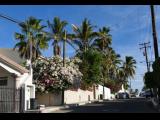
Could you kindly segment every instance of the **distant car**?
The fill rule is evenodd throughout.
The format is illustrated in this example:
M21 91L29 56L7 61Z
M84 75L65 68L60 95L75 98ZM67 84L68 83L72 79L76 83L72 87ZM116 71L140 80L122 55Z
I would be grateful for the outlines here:
M134 94L130 94L130 97L136 97L136 95Z
M119 99L129 99L129 94L126 92L119 92L121 93L117 93L116 98Z
M143 92L140 92L139 97L145 97L145 91L141 91Z
M146 91L145 92L145 97L148 98L152 97L152 94L150 90Z
M147 91L142 91L139 95L140 97L144 97L147 98L152 97L152 94L150 90L145 90Z

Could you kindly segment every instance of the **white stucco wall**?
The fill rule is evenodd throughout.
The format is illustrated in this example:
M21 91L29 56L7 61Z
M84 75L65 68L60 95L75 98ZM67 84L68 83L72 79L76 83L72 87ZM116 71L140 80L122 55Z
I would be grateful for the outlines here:
M16 80L17 80L17 85L16 83L17 88L21 87L23 84L30 85L32 85L32 81L31 77L29 73L25 73L23 74L18 76Z
M64 103L67 104L71 104L84 102L95 100L99 100L98 99L101 93L102 95L103 93L103 86L99 85L98 84L98 89L95 90L95 96L96 96L94 100L94 93L93 91L84 90L80 89L76 90L65 90L64 95ZM59 105L61 104L62 96L60 94L58 95L53 94L49 93L47 94L36 94L36 96L38 103L39 104L47 106ZM111 100L109 99L111 99L111 92L109 88L105 87L105 99Z
M92 100L94 100L94 92L92 91L85 90L79 89L77 91L69 90L65 90L64 95L64 103L67 104L72 104L76 103L85 102L89 101L90 98L90 102ZM62 98L61 94L45 93L47 94L36 94L37 101L39 105L51 106L56 105L61 105L62 99ZM96 97L95 99L99 100L98 99L98 90L96 90Z
M111 90L109 88L105 87L104 86L105 98L106 99L110 100L111 98ZM103 96L103 86L102 85L98 85L98 91L99 95L102 94Z
M74 103L83 102L89 101L89 99L92 100L94 100L93 91L84 90L80 89L76 90L78 91L66 90L64 96L64 101L66 104L70 104Z

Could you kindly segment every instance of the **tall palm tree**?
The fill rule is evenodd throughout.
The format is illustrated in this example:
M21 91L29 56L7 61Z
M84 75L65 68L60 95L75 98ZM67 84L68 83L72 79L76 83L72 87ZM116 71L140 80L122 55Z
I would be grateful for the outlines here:
M35 17L29 17L25 22L20 24L21 30L23 32L19 33L15 33L15 39L19 41L18 42L14 47L14 49L17 49L18 47L18 52L19 52L21 57L23 58L30 59L32 56L32 61L36 59L41 53L40 49L44 49L48 48L48 42L45 32L42 30L46 27L42 25L41 26L41 22L42 20L34 18Z
M97 32L98 38L93 42L92 46L96 48L101 51L103 51L109 47L111 45L112 41L111 35L109 34L110 30L110 29L106 27L102 27L104 28L99 29L99 32Z
M134 77L135 71L136 65L135 67L136 62L132 56L127 56L126 55L125 60L123 64L122 68L124 71L124 77L127 83L129 81L127 81L129 77L130 79ZM130 86L131 88L131 85Z
M110 47L107 47L107 49L105 49L105 52L103 48L103 52L102 50L103 54L102 70L102 75L103 85L106 85L104 84L108 83L109 80L114 80L117 70L117 68L120 63L119 56L120 58L120 56L116 54L114 50ZM104 86L103 88L103 98L105 95L104 90Z
M118 71L120 67L122 60L120 60L120 55L115 53L115 55L114 53L111 59L112 61L112 66L110 71L112 72L110 73L112 77L113 76L115 78L116 78L116 74L117 75L119 71Z
M48 33L48 36L50 40L53 40L53 44L52 42L53 48L53 52L55 56L58 55L62 54L61 53L61 49L59 45L59 43L63 41L64 29L67 24L68 24L67 21L61 21L60 18L56 17L55 17L52 22L52 24L49 20L48 22L47 20L48 26L50 29L50 33Z
M90 21L85 18L82 22L81 26L79 27L75 26L77 25L72 25L74 33L75 34L72 34L73 43L77 45L79 48L80 52L86 52L88 50L92 43L95 38L96 38L97 34L97 33L93 31L93 28L96 26L92 26L90 22Z

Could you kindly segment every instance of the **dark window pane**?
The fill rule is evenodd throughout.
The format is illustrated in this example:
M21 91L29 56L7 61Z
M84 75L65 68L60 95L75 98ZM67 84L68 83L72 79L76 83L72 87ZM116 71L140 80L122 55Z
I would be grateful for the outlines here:
M7 79L9 78L5 77L0 77L0 86L7 86Z

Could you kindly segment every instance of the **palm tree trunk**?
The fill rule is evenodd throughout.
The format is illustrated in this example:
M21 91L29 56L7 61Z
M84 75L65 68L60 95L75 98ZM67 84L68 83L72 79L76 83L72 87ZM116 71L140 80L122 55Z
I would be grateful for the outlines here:
M66 50L66 40L63 40L63 67L65 67L65 56L66 52L65 54Z
M56 49L57 49L55 44L53 47L53 55L56 56Z
M65 60L66 48L66 30L65 32L65 37L63 41L63 67L65 67ZM64 105L64 90L62 90L62 105Z
M59 49L58 46L59 48L58 43L56 40L53 47L53 52L55 56L59 55Z
M104 81L103 86L103 99L105 99L105 88L104 90L105 84L105 79L103 78L104 79L103 83ZM102 51L104 51L104 43L102 46ZM108 76L107 75L107 77L108 77Z

